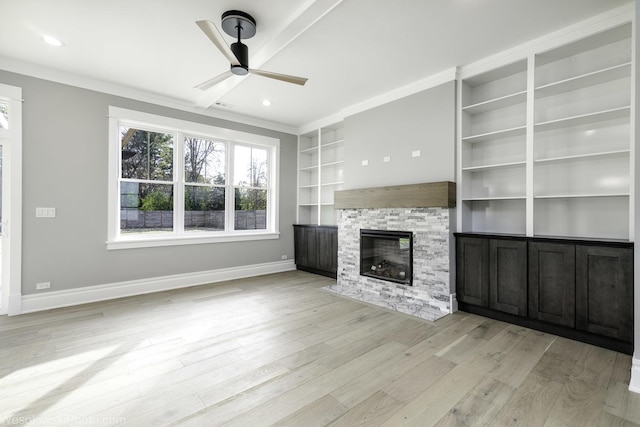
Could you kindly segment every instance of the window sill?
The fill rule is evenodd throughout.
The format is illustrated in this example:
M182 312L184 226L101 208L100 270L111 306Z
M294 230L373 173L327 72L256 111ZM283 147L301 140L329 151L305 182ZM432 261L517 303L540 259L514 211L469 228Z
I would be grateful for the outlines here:
M213 235L175 236L132 236L122 237L117 240L110 240L106 242L108 250L113 250L139 248L186 245L234 242L279 239L280 232L259 232L257 233L246 233Z

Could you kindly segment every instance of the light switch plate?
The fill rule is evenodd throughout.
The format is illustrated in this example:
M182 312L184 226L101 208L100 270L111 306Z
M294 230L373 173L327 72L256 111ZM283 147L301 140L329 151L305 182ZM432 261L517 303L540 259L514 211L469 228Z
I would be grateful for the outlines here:
M421 155L421 150L414 150L416 151L412 151L412 157L420 157Z
M39 218L54 218L56 215L56 208L48 207L36 207L36 217Z

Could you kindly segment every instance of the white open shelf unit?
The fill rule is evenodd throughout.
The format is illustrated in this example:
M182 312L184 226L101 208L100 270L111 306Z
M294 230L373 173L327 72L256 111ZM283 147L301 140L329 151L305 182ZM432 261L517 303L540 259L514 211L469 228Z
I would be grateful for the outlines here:
M538 236L553 236L632 240L632 194L634 146L631 115L633 103L632 90L633 57L632 52L632 23L625 22L555 47L532 53L521 59L488 71L466 76L462 68L459 84L458 230L465 232L483 232Z
M344 178L344 140L343 123L333 125L320 128L299 136L298 165L298 214L297 223L302 224L336 225L336 213L334 207L334 191L343 190Z

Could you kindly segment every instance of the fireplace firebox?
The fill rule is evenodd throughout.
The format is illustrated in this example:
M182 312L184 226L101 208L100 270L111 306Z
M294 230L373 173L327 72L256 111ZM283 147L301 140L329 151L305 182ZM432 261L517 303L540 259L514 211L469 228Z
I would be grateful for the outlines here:
M360 229L360 274L366 276L397 283L412 286L413 274L412 268L413 264L413 233L402 231L372 230Z

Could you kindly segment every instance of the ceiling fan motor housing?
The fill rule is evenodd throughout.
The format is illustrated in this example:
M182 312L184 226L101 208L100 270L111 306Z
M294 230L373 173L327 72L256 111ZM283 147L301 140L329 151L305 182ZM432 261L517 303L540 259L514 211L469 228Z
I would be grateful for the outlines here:
M236 75L247 75L249 71L248 68L248 47L244 44L240 42L236 42L231 44L230 48L233 53L237 58L240 65L231 65L231 72Z

